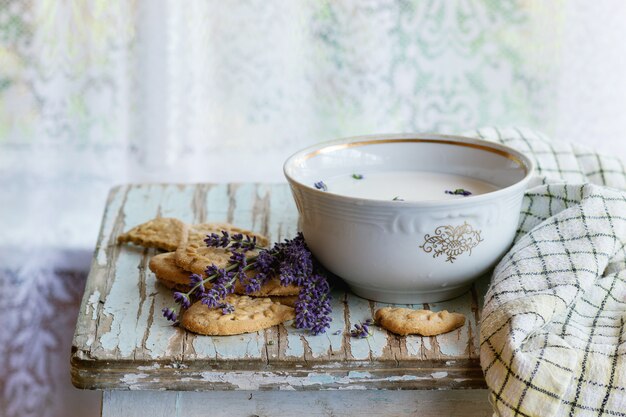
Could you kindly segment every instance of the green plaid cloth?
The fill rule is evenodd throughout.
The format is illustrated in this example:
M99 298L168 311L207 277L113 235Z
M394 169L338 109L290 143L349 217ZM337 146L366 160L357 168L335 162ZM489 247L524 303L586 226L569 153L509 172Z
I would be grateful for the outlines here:
M619 159L598 154L578 145L553 141L531 130L485 128L476 132L478 137L506 144L527 154L537 162L537 177L526 192L514 246L496 267L485 300L480 338L480 357L496 416L626 416L626 251L626 173Z

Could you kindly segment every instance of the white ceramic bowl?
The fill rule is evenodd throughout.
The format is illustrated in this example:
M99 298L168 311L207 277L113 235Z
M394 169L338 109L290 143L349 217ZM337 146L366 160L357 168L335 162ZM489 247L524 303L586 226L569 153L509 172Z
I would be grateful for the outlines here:
M516 232L523 193L534 169L533 162L521 153L507 146L470 138L427 134L399 134L366 136L343 139L317 145L300 151L288 158L284 167L300 216L299 225L312 252L327 269L345 280L357 295L376 301L407 304L442 301L459 295L468 289L473 279L489 270L509 248ZM481 180L497 186L496 191L449 200L394 201L353 197L316 189L313 183L356 173L366 175L397 170L408 171L426 171L460 175Z

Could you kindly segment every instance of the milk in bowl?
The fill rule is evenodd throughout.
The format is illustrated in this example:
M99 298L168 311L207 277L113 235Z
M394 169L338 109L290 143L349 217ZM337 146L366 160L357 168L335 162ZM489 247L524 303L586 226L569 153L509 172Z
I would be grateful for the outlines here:
M351 197L388 201L412 201L449 200L487 193L499 189L496 185L474 178L461 175L424 171L383 171L385 172L359 173L342 175L327 179L324 183L328 192Z

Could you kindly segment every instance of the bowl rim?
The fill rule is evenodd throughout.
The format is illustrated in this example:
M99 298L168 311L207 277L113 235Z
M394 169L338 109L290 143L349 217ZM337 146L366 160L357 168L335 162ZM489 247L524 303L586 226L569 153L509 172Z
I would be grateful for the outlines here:
M376 134L347 137L319 143L302 149L290 155L283 164L283 173L292 187L300 187L319 196L333 200L364 205L395 207L435 207L454 206L477 203L511 193L519 188L524 188L534 173L536 166L531 158L519 151L509 146L476 138L457 135L448 135L432 133L397 133L395 134ZM302 158L308 159L324 153L331 152L349 147L387 143L440 143L448 145L464 146L498 154L519 164L526 172L523 178L509 186L485 193L464 198L444 200L423 200L419 201L383 200L355 197L323 191L295 179L288 172L289 167Z

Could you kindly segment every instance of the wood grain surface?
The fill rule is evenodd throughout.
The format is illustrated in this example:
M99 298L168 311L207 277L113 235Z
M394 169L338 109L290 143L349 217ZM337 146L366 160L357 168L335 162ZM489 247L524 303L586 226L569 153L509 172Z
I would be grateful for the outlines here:
M493 415L493 410L488 400L488 391L480 389L474 390L416 391L383 391L379 390L353 391L260 392L255 391L205 392L145 392L112 391L104 392L102 412L102 417L168 417L172 416L205 417L210 413L211 417L264 417L287 416L328 417L448 417L452 416L473 417L487 417Z
M371 317L376 309L388 305L362 299L347 291L338 279L333 292L331 329L324 335L312 336L287 324L245 335L217 337L199 336L170 325L161 315L161 308L172 305L170 291L160 285L147 267L148 261L157 251L130 245L116 245L116 239L120 233L157 216L174 217L190 223L227 221L266 235L273 241L294 237L298 215L287 184L174 185L153 185L130 185L114 188L110 193L74 336L71 360L73 384L79 388L100 389L234 390L400 389L484 388L484 381L478 361L478 324L485 283L480 281L467 293L451 301L410 307L461 312L468 318L463 328L436 337L396 336L374 326L372 336L366 339L349 338L349 330L353 324Z

